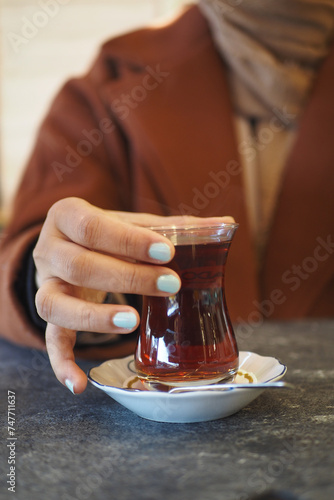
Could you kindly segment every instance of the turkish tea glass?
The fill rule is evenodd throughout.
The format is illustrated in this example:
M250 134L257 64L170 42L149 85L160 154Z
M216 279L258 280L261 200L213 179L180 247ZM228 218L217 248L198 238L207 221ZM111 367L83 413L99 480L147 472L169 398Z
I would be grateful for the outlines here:
M207 226L203 222L201 225L185 227L174 226L170 227L149 227L170 239L175 246L175 255L172 261L166 266L174 270L180 277L182 283L179 292L168 297L143 296L142 317L135 355L135 366L138 376L148 388L164 390L175 386L217 383L223 380L231 380L238 369L238 347L226 305L224 276L227 258L231 242L238 225L224 223Z

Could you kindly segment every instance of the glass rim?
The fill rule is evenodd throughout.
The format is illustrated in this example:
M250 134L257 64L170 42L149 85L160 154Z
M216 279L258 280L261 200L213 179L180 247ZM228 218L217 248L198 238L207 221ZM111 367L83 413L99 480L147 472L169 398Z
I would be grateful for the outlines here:
M223 223L211 224L206 225L202 223L196 224L192 223L188 225L189 224L176 224L156 226L143 226L144 228L155 231L178 231L201 230L208 230L231 229L236 229L239 227L239 223L227 223L221 222Z

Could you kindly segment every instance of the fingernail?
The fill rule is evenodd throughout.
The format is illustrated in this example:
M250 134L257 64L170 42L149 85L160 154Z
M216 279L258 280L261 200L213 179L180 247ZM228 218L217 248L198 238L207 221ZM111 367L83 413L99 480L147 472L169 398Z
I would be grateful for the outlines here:
M180 283L178 279L175 276L171 275L163 275L158 278L157 283L157 287L160 291L169 293L173 294L177 293L180 287Z
M72 393L73 394L75 395L73 384L69 379L66 379L65 382L65 384L67 387Z
M113 318L113 322L115 326L126 329L132 329L136 326L137 322L137 318L135 314L130 312L121 312L116 314Z
M153 259L160 261L169 261L171 258L171 252L170 248L167 244L163 243L155 243L150 246L149 251L149 256Z

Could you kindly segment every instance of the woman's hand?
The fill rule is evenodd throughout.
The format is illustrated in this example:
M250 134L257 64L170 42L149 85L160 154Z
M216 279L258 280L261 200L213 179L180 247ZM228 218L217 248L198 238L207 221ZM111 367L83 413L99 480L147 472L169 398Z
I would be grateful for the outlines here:
M75 198L68 198L55 203L49 211L33 253L37 272L37 281L39 288L36 297L36 304L39 315L47 322L46 337L46 346L52 367L59 381L72 389L74 393L80 393L86 388L87 380L85 373L75 364L73 351L77 331L88 331L104 333L129 333L137 328L139 321L138 311L128 306L115 304L101 304L107 292L167 296L176 293L180 286L180 280L176 272L162 266L174 257L174 246L167 238L142 226L165 225L185 220L189 222L198 219L193 217L162 217L153 215L106 211L93 206L81 199ZM227 222L234 221L230 217L212 219Z

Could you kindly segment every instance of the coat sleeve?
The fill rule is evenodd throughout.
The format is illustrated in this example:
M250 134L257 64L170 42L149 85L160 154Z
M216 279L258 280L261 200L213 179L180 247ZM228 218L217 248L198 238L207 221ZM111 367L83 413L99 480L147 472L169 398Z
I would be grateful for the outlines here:
M3 234L0 249L0 267L1 271L0 292L0 335L13 342L35 348L43 348L44 344L42 326L31 320L24 295L27 265L44 220L51 205L60 199L71 196L80 197L101 208L116 210L131 210L131 198L129 194L129 182L128 148L123 134L113 117L111 110L103 96L103 87L108 77L103 65L100 60L88 74L81 78L72 80L65 84L54 101L39 131L35 145L13 202L11 218Z

